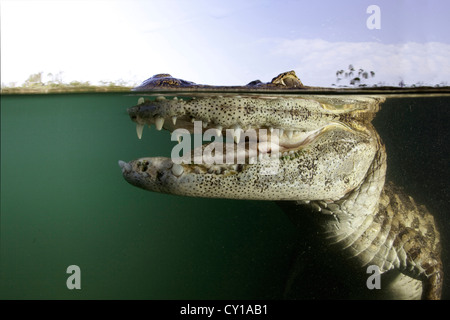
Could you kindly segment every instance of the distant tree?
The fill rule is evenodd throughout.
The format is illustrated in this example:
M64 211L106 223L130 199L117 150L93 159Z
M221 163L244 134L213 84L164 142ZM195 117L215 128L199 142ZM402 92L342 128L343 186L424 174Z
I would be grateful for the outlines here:
M356 70L352 64L351 63L348 67L347 71L343 70L343 69L336 71L336 74L337 82L340 82L343 78L344 77L349 80L349 84L353 86L365 86L367 85L362 83L364 79L368 79L370 77L374 77L376 72L372 71L366 71L360 67L356 76Z
M25 81L23 86L26 87L40 86L43 85L42 78L43 71L38 73L30 75L26 81Z
M63 84L62 77L62 73L61 71L55 74L51 73L46 74L48 75L47 76L50 80L49 79L46 83L46 85L51 86L56 86L61 85Z

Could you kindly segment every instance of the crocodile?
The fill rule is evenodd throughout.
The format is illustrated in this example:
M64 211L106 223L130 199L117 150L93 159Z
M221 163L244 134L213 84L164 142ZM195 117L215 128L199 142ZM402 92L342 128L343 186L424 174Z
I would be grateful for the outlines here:
M144 125L155 125L157 130L168 129L181 144L189 141L188 137L175 132L192 133L209 133L209 142L214 136L214 142L198 146L181 157L156 157L135 159L129 162L119 161L123 176L132 185L151 191L183 196L276 201L296 223L302 214L310 215L318 230L317 234L333 252L338 252L351 267L362 270L369 266L375 266L380 274L387 279L382 286L391 288L393 299L440 299L443 281L440 236L433 217L426 207L417 203L399 187L386 180L387 157L384 144L371 122L385 100L384 96L345 94L316 94L307 89L292 70L281 74L266 84L258 80L243 86L228 87L200 85L164 74L155 75L133 90L151 95L152 99L139 98L138 104L127 110L132 121L136 123L137 136L141 138Z

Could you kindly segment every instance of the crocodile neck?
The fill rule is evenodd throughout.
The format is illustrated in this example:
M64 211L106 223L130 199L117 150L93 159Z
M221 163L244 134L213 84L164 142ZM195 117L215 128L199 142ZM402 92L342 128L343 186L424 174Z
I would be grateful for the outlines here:
M374 157L373 161L360 185L356 188L337 201L332 202L328 201L313 201L309 203L310 207L316 212L315 218L328 242L338 247L342 250L346 249L350 251L350 256L358 256L361 260L366 260L361 256L370 243L364 243L363 234L373 222L375 215L379 211L380 199L385 184L386 164L386 154L383 146L378 138L379 147ZM299 201L298 204L302 204L305 202Z
M432 216L424 206L416 204L413 198L405 194L402 189L389 182L385 184L386 166L386 153L384 147L379 139L380 146L366 175L360 186L337 201L298 201L278 202L296 226L302 228L303 218L298 215L305 213L299 207L307 207L313 213L309 216L319 228L319 235L325 244L341 256L357 270L363 267L376 266L385 277L382 299L439 299L441 295L443 276L440 252L439 234Z

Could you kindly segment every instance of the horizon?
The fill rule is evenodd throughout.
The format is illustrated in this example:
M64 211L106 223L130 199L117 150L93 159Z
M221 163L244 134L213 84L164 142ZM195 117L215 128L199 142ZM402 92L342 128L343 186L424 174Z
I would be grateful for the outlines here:
M42 72L44 82L54 80L68 83L75 81L93 84L118 82L129 85L138 84L155 74L164 73L200 84L221 85L242 85L257 79L267 82L280 73L293 69L305 85L326 87L347 84L346 78L338 84L336 74L337 70L346 70L351 63L357 69L376 72L374 77L362 80L363 84L406 85L446 85L450 79L450 46L449 23L446 18L450 4L444 0L376 1L356 0L311 2L301 1L229 1L225 2L194 0L187 2L174 0L161 2L136 0L54 1L1 0L1 78L2 86L14 83L19 86L31 75ZM379 7L379 12L370 11L373 5Z

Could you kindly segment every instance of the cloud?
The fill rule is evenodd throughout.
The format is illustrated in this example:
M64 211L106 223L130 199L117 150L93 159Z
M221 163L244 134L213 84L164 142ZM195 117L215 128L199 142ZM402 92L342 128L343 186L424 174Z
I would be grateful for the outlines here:
M362 68L366 70L373 70L376 74L373 83L383 82L387 84L397 85L401 79L408 85L420 82L426 84L438 84L442 82L450 82L450 45L437 42L420 43L410 42L394 44L386 44L374 42L332 42L319 39L306 39L286 40L271 40L273 49L270 54L274 60L282 59L285 64L291 64L292 68L296 70L304 83L308 85L329 86L336 81L335 71L342 69L346 69L350 63L356 68Z

